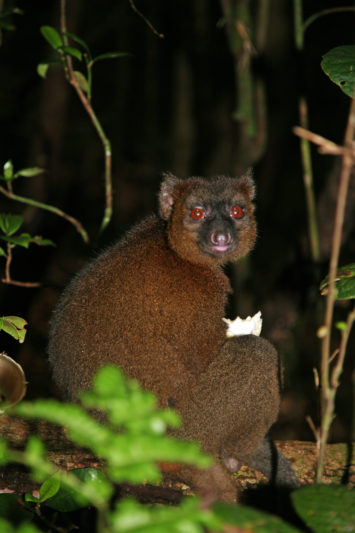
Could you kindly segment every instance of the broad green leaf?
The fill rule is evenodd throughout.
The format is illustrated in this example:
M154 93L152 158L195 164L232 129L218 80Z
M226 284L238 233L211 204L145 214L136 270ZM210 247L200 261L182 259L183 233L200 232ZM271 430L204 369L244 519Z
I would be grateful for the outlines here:
M81 90L88 94L89 90L89 87L88 82L85 76L79 71L74 71L74 75L78 83Z
M40 77L45 78L46 78L47 72L50 65L49 63L39 63L37 67L37 72Z
M336 84L337 84L344 93L351 98L355 98L355 45L345 45L334 48L325 54L321 62L321 66L326 75Z
M91 53L89 48L85 41L77 36L77 35L67 32L64 35L68 36L71 39L82 46L86 52L89 58L91 58Z
M130 53L122 52L108 52L110 53L99 54L101 55L97 56L91 60L90 64L92 65L98 61L104 60L106 59L110 59L122 57L126 57L131 55Z
M0 213L0 228L7 237L9 237L15 233L21 226L23 222L23 217L19 215L16 215Z
M223 523L226 523L237 527L236 531L240 529L242 531L246 531L262 533L270 533L274 532L281 533L300 533L300 531L277 517L262 511L242 506L238 506L225 503L218 503L212 507L218 517L219 517Z
M9 160L4 164L3 169L4 177L6 181L11 181L13 178L13 164L11 160Z
M355 532L355 490L344 486L326 485L313 485L300 488L291 494L292 502L297 512L309 528L315 533L348 533Z
M46 25L41 27L40 30L43 36L52 47L56 50L64 45L61 37L59 33L56 29L51 26Z
M353 263L340 267L337 271L335 279L335 295L336 299L351 299L355 298L355 263ZM320 283L320 290L322 295L326 295L328 292L329 280L328 276Z
M30 167L28 168L22 169L16 172L14 175L15 178L20 177L28 177L28 178L36 176L43 173L44 171L44 169L37 167Z
M49 498L45 502L46 506L61 512L70 512L88 506L91 502L79 492L75 490L71 487L65 484L65 476L64 472L61 476L60 487L56 494ZM91 485L95 490L97 492L103 488L107 493L108 498L111 493L111 487L105 474L97 468L82 468L71 470L69 473L73 475L85 484Z
M70 55L74 57L80 61L82 60L82 55L81 51L76 48L69 46L62 46L60 48L62 52L68 55Z

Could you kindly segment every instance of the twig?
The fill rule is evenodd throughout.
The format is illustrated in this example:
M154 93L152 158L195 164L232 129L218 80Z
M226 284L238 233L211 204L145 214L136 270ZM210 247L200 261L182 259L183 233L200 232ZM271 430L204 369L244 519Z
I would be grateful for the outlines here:
M138 9L135 5L133 0L129 0L129 3L133 11L140 17L141 17L146 24L156 36L162 39L166 38L165 37L165 35L157 31L152 24L145 16L142 12L138 10Z
M355 7L335 7L337 8L332 8L326 9L315 14L311 16L304 22L303 27L303 32L305 32L308 27L316 20L326 15L331 14L350 11L355 12Z
M5 269L5 277L1 281L6 284L18 286L26 288L35 288L40 286L41 284L38 282L26 282L18 281L11 279L10 268L12 260L12 245L9 243L7 243L7 255Z
M319 152L323 154L336 155L348 155L351 157L355 158L355 151L352 147L341 146L320 135L316 134L305 128L297 126L293 127L293 131L296 135L313 143L319 146Z
M42 203L35 200L31 198L23 197L19 195L15 194L10 190L6 190L4 187L0 186L0 193L4 195L8 198L12 200L27 204L45 210L49 211L63 218L72 224L80 234L84 242L89 242L88 234L80 222L57 207Z
M101 232L108 225L111 219L113 211L112 188L112 172L111 174L112 157L111 144L102 127L87 97L80 87L80 86L74 72L70 55L65 54L65 71L68 80L75 90L91 120L99 136L103 146L105 155L105 189L106 205L101 225ZM60 18L61 32L63 36L63 42L67 44L67 39L66 35L67 31L66 22L66 0L61 0L61 11Z

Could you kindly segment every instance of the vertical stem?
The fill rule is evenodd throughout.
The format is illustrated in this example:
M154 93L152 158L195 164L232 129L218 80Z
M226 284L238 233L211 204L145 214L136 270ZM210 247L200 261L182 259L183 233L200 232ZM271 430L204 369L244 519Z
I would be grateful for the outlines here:
M329 284L327 296L324 323L324 329L325 333L322 339L321 370L320 376L321 388L321 405L322 415L320 433L320 445L317 469L317 482L322 481L325 450L330 428L334 414L334 403L337 384L337 379L332 380L330 385L329 373L330 374L329 364L331 337L331 331L333 316L335 296L335 279L339 256L347 194L352 168L354 161L353 157L347 152L342 157L342 166L339 185L332 242L332 246L329 270ZM346 131L344 145L351 149L355 131L355 99L352 99ZM340 373L338 368L337 373Z
M301 155L303 171L303 178L305 190L308 220L308 228L311 254L313 263L317 264L320 259L319 237L316 210L316 206L313 182L313 175L310 142L302 137L301 142ZM294 0L293 4L294 10L294 37L296 50L300 53L302 52L304 45L303 12L302 7L302 0ZM300 123L303 128L308 129L308 107L305 99L302 95L299 100L299 113Z

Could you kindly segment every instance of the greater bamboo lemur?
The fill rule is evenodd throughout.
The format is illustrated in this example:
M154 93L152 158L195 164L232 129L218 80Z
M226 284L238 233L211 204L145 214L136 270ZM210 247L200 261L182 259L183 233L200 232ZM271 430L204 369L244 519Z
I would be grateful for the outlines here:
M256 227L253 202L255 187L249 174L236 178L219 176L211 178L194 177L182 180L168 173L162 182L159 199L160 214L148 217L127 233L125 237L82 270L67 287L53 315L49 346L49 355L55 381L68 399L75 399L79 391L90 387L93 374L105 363L116 363L130 377L138 380L144 388L155 392L161 406L172 406L182 415L183 429L176 432L179 436L200 441L202 448L222 461L209 469L200 471L183 467L174 472L200 492L213 485L217 497L233 500L235 490L227 471L236 471L242 462L262 471L279 485L296 486L297 480L286 458L274 448L266 435L278 415L280 396L278 355L269 342L253 335L226 338L226 326L222 319L230 284L220 266L245 256L253 247L256 237Z

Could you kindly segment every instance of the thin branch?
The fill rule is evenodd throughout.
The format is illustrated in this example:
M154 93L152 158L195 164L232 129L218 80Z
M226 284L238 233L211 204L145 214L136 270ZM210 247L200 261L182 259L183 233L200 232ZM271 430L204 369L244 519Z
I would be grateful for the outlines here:
M165 35L157 31L152 24L142 12L138 10L138 9L135 5L133 0L129 0L129 3L132 9L138 16L142 18L146 25L150 28L154 35L155 35L159 38L164 39Z
M319 152L323 154L336 155L347 155L351 157L355 158L355 149L349 147L337 145L337 144L322 136L312 132L306 128L295 126L293 129L293 131L296 135L313 143L319 146Z
M111 144L102 127L87 97L80 87L80 86L74 72L71 58L67 53L65 56L65 72L68 80L75 90L91 120L99 136L103 146L105 155L105 189L106 205L101 225L101 231L108 225L111 219L113 211L112 186L112 174L111 170L112 162L112 157ZM61 31L65 44L67 39L66 35L67 31L66 22L66 0L61 0L61 12L60 19Z
M40 286L41 284L38 282L24 282L11 279L10 268L12 260L12 245L9 243L7 243L7 255L5 269L5 277L1 281L6 284L18 286L26 288L35 288Z
M89 242L89 238L87 233L80 222L57 207L42 203L35 200L31 198L23 197L5 189L4 187L0 186L0 193L4 195L9 199L49 211L63 218L73 225L80 234L84 242Z

